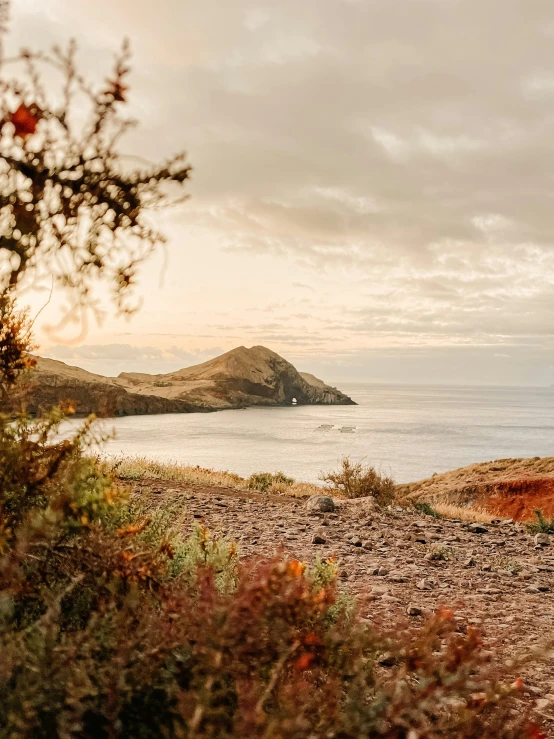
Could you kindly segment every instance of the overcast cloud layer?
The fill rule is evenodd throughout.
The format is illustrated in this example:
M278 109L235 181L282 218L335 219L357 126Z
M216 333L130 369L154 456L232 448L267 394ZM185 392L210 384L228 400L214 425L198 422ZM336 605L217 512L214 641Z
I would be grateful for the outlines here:
M554 9L551 0L262 0L162 0L158 3L123 0L15 0L10 44L47 46L73 35L80 40L82 67L101 79L122 34L130 36L135 53L132 111L144 124L126 141L126 151L153 159L185 147L195 169L190 202L166 218L168 267L160 287L161 258L154 259L142 280L143 311L130 323L108 317L101 329L92 325L85 340L97 354L79 363L98 372L112 370L114 354L129 345L128 359L145 370L189 358L243 344L264 343L307 368L350 379L530 383L552 382L554 301ZM51 324L60 301L56 299L40 319ZM45 348L59 340L42 333ZM68 349L50 348L61 360Z

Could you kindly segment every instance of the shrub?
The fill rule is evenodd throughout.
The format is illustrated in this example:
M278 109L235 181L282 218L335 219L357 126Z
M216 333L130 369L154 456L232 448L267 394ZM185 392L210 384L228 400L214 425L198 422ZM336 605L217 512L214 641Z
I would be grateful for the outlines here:
M5 737L148 737L171 736L227 737L342 737L352 739L362 736L401 737L502 738L531 736L524 710L514 710L515 690L498 682L482 653L478 633L458 634L451 612L438 612L413 639L400 629L394 634L383 634L351 618L338 618L332 612L337 598L335 581L326 577L324 586L297 561L272 561L242 568L236 589L226 594L215 586L212 568L197 568L194 588L184 587L179 579L166 583L149 561L149 573L127 556L127 570L108 567L104 577L97 567L97 591L84 591L81 581L70 583L41 615L21 627L3 608L2 661L0 668L0 706Z
M427 502L416 501L414 504L414 508L421 513L425 515L430 516L436 519L441 519L441 514Z
M537 522L532 522L528 524L528 528L530 532L537 533L543 533L554 534L554 518L548 519L544 517L541 510L535 510L535 514L537 518Z
M321 474L319 479L338 490L348 498L355 498L371 496L381 505L389 504L394 500L395 484L392 478L382 475L372 466L364 466L360 463L353 464L347 456L342 460L340 470Z
M285 487L291 487L294 483L294 479L288 477L281 472L272 473L266 472L259 472L251 475L248 479L247 484L248 488L262 492L268 492L272 486L276 486L276 489L282 492Z

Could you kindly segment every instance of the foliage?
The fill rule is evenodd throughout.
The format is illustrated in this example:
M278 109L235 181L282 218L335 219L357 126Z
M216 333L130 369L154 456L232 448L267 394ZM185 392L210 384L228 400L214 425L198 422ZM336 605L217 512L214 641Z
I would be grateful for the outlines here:
M136 546L160 551L168 556L167 575L171 578L185 578L191 583L198 567L207 567L213 570L217 587L222 590L231 590L236 583L238 551L234 542L224 537L214 536L206 527L195 524L189 536L185 537L183 533L187 511L181 502L161 506L152 509L141 500L135 499L130 502L124 500L106 511L103 517L103 522L107 530L121 538L128 538L132 537Z
M8 393L21 373L35 365L35 359L29 354L34 349L31 338L31 325L26 311L17 311L13 298L8 294L2 294L0 298L0 397L5 405L8 401Z
M381 505L389 504L394 500L395 490L395 484L393 479L380 473L372 466L365 466L360 463L353 463L346 457L341 460L341 467L336 471L332 471L320 474L320 479L327 484L332 485L334 489L340 490L343 495L348 498L355 498L372 496Z
M421 513L428 516L432 517L436 519L441 519L441 514L427 502L415 501L414 504L414 508Z
M528 524L528 528L530 532L537 533L541 533L554 534L554 518L550 519L545 518L541 510L535 510L535 514L537 518L537 522L532 522Z
M83 457L81 449L104 438L93 431L93 418L84 423L72 440L55 441L64 415L62 409L54 409L46 417L33 421L22 415L14 421L0 414L0 552L12 545L18 529L25 521L26 526L36 528L56 526L59 522L66 530L88 524L99 514L105 501L110 499L109 480L99 472L90 459Z
M248 479L247 484L248 488L262 492L268 492L273 485L281 488L281 492L286 487L291 487L294 483L294 479L286 476L284 473L280 472L273 473L265 472L259 472L251 475Z
M95 91L80 74L76 66L76 46L72 43L65 53L57 47L49 54L24 50L17 58L4 60L3 72L13 67L24 72L12 80L4 74L0 82L0 211L3 288L16 288L24 281L51 276L61 284L72 288L76 309L90 303L90 289L97 279L104 280L113 290L116 303L122 311L132 310L124 301L129 287L134 281L137 266L164 238L145 217L145 209L163 206L182 197L182 185L189 179L190 169L181 154L159 165L133 167L121 157L118 147L121 138L135 122L119 115L128 95L129 49L124 45L109 80ZM59 81L59 94L52 96L47 95L42 79L44 66L53 71Z
M295 560L259 562L239 568L235 587L219 588L216 579L220 563L212 557L189 559L185 568L172 569L179 556L173 533L164 538L164 518L120 501L93 520L67 533L60 519L57 532L43 530L32 542L26 540L27 525L19 525L15 543L0 562L0 713L4 718L1 736L20 737L188 736L209 737L341 737L352 739L361 736L406 737L410 730L420 737L531 737L524 711L512 711L517 690L498 682L482 651L477 632L458 633L451 612L438 612L414 638L400 628L387 635L363 624L340 604L334 563L320 560L312 569ZM206 542L206 535L199 529L186 541Z

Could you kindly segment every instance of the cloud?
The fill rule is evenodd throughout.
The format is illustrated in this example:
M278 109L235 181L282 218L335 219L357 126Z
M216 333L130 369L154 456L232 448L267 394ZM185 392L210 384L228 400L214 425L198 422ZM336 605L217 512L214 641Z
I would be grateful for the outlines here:
M171 270L196 271L201 288L191 297L178 286L157 298L169 316L181 300L184 314L195 313L188 334L209 337L223 345L225 329L240 343L252 338L334 354L341 346L363 352L368 345L509 345L525 350L552 338L554 330L554 213L552 202L554 106L554 25L550 0L485 0L475 3L452 0L323 0L301 3L296 0L165 1L162 14L146 0L82 0L77 5L55 0L47 5L18 1L14 8L14 41L48 43L87 27L81 46L84 67L104 78L97 64L123 32L131 36L136 53L132 111L144 125L127 139L129 150L151 159L167 155L168 141L188 149L194 168L190 202L168 219L172 231ZM170 347L161 358L153 354L128 361L172 362ZM277 327L254 319L270 307ZM166 345L179 341L180 330L167 330ZM217 311L227 315L215 331ZM275 277L287 267L291 280Z

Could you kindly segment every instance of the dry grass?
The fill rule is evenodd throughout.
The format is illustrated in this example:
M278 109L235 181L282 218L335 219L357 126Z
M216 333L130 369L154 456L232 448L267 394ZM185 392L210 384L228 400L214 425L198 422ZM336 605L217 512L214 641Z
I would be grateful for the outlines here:
M242 491L249 489L248 480L237 474L227 471L219 471L198 466L190 466L174 463L159 462L142 457L122 457L115 460L104 460L102 464L120 479L124 481L138 481L148 478L154 478L162 480L170 480L199 485L230 488ZM326 491L321 487L310 483L294 482L291 486L283 483L275 483L269 488L268 493L276 495L286 495L296 497L306 497L316 494L322 494Z
M457 497L469 503L482 484L490 484L517 479L524 479L536 477L554 477L554 457L521 458L505 459L471 465L441 474L436 474L427 479L411 483L398 485L397 492L400 496L409 498L413 500L427 500L435 506L437 496L451 499Z
M122 457L115 460L104 461L105 465L110 468L117 477L122 480L137 481L148 478L152 478L218 487L226 487L241 490L247 490L247 480L239 475L226 471L218 471L198 466L190 466L173 463L160 462L142 457Z
M329 494L329 490L311 483L296 482L288 488L286 494L295 497L308 497L312 495L322 495Z
M434 503L433 507L443 518L450 519L459 519L463 521L482 523L488 523L494 519L494 516L487 512L477 508L465 507L457 506L453 504L443 503Z

